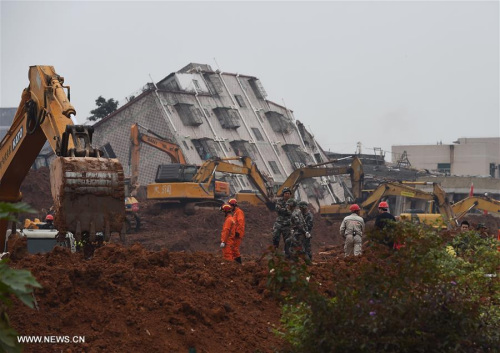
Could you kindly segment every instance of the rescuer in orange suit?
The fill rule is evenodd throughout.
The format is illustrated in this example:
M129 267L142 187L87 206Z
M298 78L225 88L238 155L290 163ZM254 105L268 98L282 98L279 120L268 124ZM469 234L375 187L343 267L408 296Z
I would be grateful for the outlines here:
M234 248L235 244L234 245L236 226L234 219L232 215L232 208L229 204L225 204L221 206L221 211L225 213L225 219L223 227L221 234L221 242L220 246L223 254L223 258L227 260L235 260L234 254L235 254Z
M237 200L233 198L228 201L230 206L231 204L233 212L233 216L235 223L235 231L234 250L235 248L234 259L235 261L241 264L242 263L240 251L240 246L245 234L245 217L244 213L238 205Z

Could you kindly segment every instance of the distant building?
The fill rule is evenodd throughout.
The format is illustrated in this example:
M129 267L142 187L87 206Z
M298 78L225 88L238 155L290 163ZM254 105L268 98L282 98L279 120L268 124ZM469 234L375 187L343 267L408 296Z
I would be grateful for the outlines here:
M0 108L0 141L4 138L11 126L16 112L18 108ZM47 141L43 147L32 166L33 169L38 169L41 167L49 167L51 159L55 156L52 149Z
M190 64L177 72L173 72L155 84L147 84L137 96L130 97L129 102L110 115L94 124L95 130L94 139L95 145L102 148L110 156L115 156L124 164L125 174L129 176L130 125L138 123L180 146L189 164L201 165L204 160L214 157L249 156L255 161L260 171L270 176L279 186L294 169L309 164L323 162L328 160L318 143L299 121L295 119L292 111L267 99L267 94L259 79L252 76L215 71L207 64ZM344 200L344 190L334 178L309 180L300 192L300 198L322 204ZM168 155L149 146L142 144L141 151L139 183L143 186L154 182L158 165L171 162ZM244 189L254 189L245 176L226 176L234 192Z
M397 159L405 153L413 168L421 169L436 170L448 175L461 176L489 176L493 178L500 178L500 137L494 137L490 138L460 138L451 145L442 144L432 145L402 145L392 146L392 154Z

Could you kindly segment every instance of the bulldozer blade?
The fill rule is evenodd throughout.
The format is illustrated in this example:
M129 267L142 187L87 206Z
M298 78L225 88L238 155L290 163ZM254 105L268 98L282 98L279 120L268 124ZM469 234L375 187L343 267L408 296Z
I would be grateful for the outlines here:
M86 233L91 239L95 237L96 232L121 232L125 221L124 195L124 179L123 168L117 159L86 157L56 157L50 165L50 175L52 195L54 200L55 216L54 224L59 231L66 232L71 232L77 236Z

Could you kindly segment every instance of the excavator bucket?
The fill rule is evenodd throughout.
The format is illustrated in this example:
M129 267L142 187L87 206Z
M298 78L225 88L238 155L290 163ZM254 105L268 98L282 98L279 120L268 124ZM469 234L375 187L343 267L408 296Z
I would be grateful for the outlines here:
M123 168L117 159L86 157L58 157L51 162L50 173L52 195L54 200L55 214L54 224L60 232L72 232L78 241L85 232L91 241L96 241L96 232L102 232L105 240L109 240L111 232L119 232L122 238L125 230L124 183Z

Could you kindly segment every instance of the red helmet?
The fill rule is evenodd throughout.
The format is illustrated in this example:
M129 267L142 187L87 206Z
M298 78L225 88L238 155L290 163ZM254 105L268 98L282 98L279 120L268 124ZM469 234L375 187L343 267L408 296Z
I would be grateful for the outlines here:
M359 211L360 209L359 205L355 204L354 204L352 205L351 205L349 209L350 209L351 212Z
M228 202L229 205L237 205L237 200L233 198L234 199L230 199Z
M227 212L231 212L232 210L232 206L228 205L230 204L225 204L223 205L222 205L220 209L222 210L220 211Z
M389 207L388 203L384 201L383 201L379 203L378 208L381 208L388 209Z
M53 221L54 219L53 215L49 214L48 214L45 219L45 221Z

